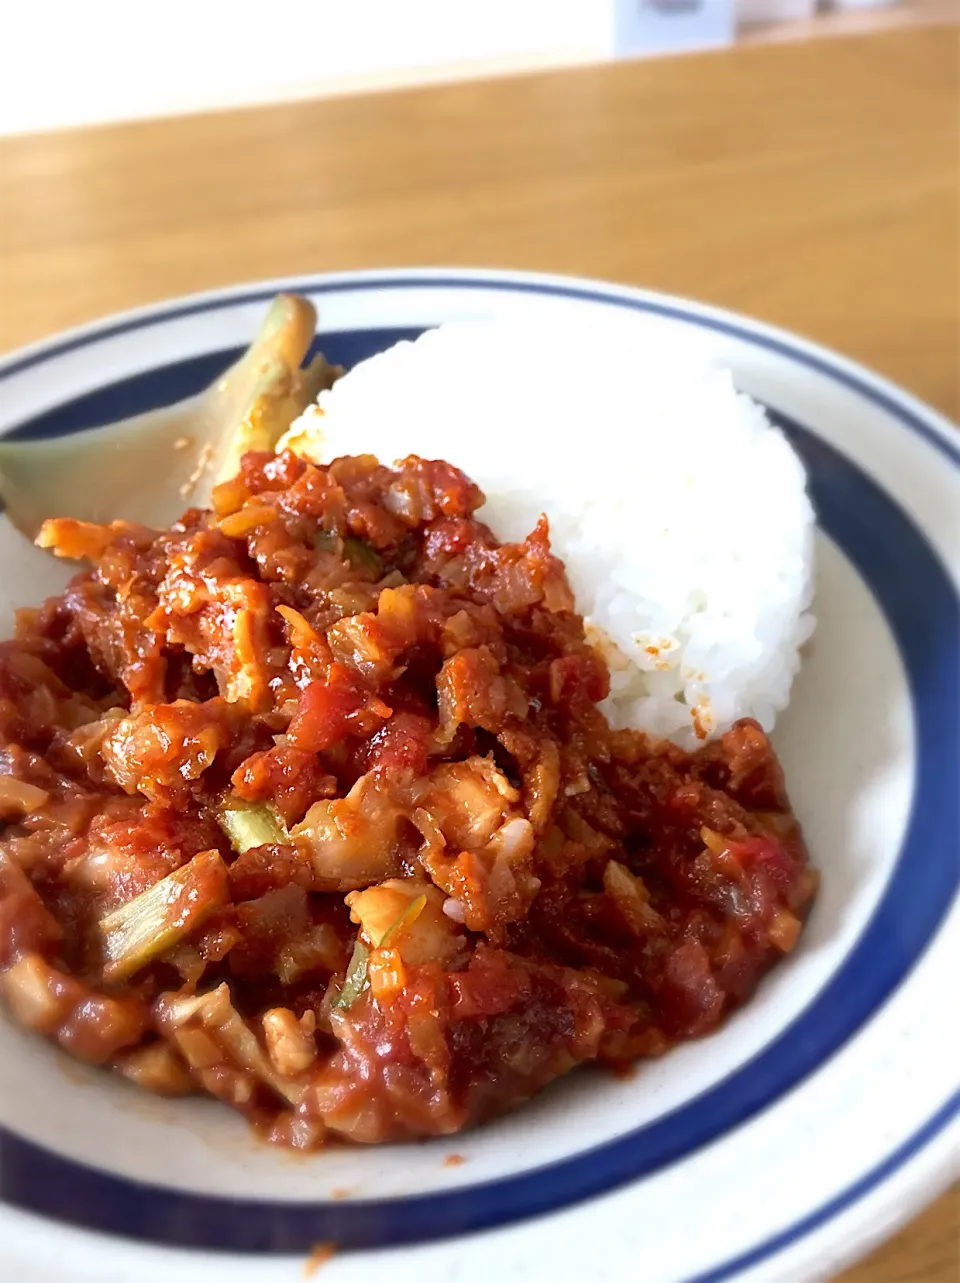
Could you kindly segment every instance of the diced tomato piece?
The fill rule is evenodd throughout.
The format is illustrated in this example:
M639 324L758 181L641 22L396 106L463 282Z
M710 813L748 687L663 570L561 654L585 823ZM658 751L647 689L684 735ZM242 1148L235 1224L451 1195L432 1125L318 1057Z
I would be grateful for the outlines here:
M724 1004L724 994L713 975L707 952L698 940L689 939L681 942L667 957L659 986L659 997L668 1028L675 1028L687 1037L699 1036L715 1026L721 1018Z
M407 768L419 775L426 774L428 757L428 742L433 732L432 722L426 717L402 711L395 714L387 724L373 736L369 744L367 770L392 770Z
M329 668L326 680L311 683L302 691L297 710L288 728L288 740L296 747L309 752L318 752L329 748L344 738L353 728L351 723L362 709L368 708L382 720L390 716L391 710L363 687L354 672L345 665L334 663Z
M518 967L510 967L499 952L480 947L475 953L467 970L449 975L448 982L451 1001L451 1015L453 1020L495 1016L507 1011L521 1000L530 990L530 978L526 971Z
M590 653L566 655L551 662L550 669L550 681L551 695L555 703L562 698L573 699L578 696L592 702L597 702L609 695L609 674L601 659Z
M336 795L336 779L327 773L315 753L289 744L279 744L268 750L255 753L248 757L234 773L231 781L234 791L243 799L251 802L270 801L276 807L285 823L290 826L301 820L312 802Z
M729 849L745 869L760 867L777 887L788 888L793 884L796 878L796 870L794 862L784 846L773 839L763 836L755 836L739 841L729 843Z

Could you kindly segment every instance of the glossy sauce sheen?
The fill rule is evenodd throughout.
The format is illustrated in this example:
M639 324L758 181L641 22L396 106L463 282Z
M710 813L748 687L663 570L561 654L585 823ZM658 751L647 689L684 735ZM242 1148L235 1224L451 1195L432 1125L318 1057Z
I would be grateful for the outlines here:
M171 531L50 521L41 538L59 554L91 562L60 597L19 615L16 638L0 646L0 804L6 825L0 845L0 990L16 1017L73 1053L158 1092L208 1091L244 1113L272 1140L310 1149L335 1136L365 1143L454 1132L512 1106L583 1061L621 1067L713 1030L795 943L816 886L773 749L756 723L743 722L693 756L633 732L612 732L597 707L609 680L602 660L589 645L544 519L523 543L502 545L473 514L484 498L450 463L409 458L392 471L361 455L318 468L290 455L246 455L240 476L216 490L213 511L190 510ZM129 951L112 915L154 886L148 942ZM256 846L227 837L235 814L267 819Z

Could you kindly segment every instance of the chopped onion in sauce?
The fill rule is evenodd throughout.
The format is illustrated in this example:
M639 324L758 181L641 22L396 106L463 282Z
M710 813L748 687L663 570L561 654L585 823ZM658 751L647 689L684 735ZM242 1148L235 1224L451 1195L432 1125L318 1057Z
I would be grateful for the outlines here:
M124 979L173 946L227 901L227 874L219 853L213 849L199 854L186 864L102 919L100 925L106 959L104 975L113 980Z
M234 798L219 813L218 820L236 852L241 855L251 848L271 844L282 844L290 842L290 835L272 808L264 803L244 803L239 799Z
M339 1008L344 1009L349 1008L360 995L366 985L369 956L369 948L358 939L348 966L343 986L334 1005Z

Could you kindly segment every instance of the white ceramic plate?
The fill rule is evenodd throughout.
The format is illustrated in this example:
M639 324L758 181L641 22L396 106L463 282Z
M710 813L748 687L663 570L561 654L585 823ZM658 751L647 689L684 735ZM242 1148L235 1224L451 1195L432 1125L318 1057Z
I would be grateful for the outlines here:
M57 435L176 400L206 384L252 336L268 300L279 287L306 293L318 303L322 350L348 364L441 320L470 317L603 317L643 335L666 326L718 354L790 434L807 465L820 527L816 641L775 739L824 885L800 947L720 1033L643 1067L629 1081L580 1071L507 1118L454 1140L294 1158L256 1143L240 1119L214 1103L153 1101L0 1021L0 1244L6 1277L33 1283L294 1283L311 1244L332 1239L343 1245L322 1273L332 1283L388 1278L392 1283L642 1279L646 1282L813 1278L830 1274L894 1228L949 1183L960 1137L957 1057L949 1026L956 1018L958 797L960 444L956 429L905 393L833 354L769 327L692 303L584 281L490 272L404 271L274 282L204 295L137 311L44 343L0 362L0 430ZM0 614L61 587L64 569L24 544L0 521Z

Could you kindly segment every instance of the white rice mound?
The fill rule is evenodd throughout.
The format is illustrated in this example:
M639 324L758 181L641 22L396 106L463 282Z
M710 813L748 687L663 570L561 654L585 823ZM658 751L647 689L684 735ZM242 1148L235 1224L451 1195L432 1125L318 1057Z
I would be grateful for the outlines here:
M553 327L537 324L459 323L446 325L358 364L296 422L280 443L322 463L347 454L370 453L389 464L409 454L446 459L471 476L488 497L479 515L502 541L524 539L543 511L549 517L552 548L562 558L590 636L603 650L611 669L611 693L603 708L615 727L633 726L691 749L749 715L769 731L789 698L802 644L810 637L814 522L802 465L789 443L755 402L736 390L730 373L677 337L637 336L615 326Z

